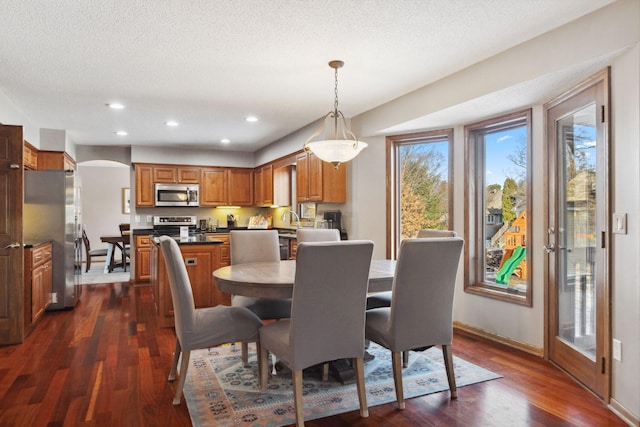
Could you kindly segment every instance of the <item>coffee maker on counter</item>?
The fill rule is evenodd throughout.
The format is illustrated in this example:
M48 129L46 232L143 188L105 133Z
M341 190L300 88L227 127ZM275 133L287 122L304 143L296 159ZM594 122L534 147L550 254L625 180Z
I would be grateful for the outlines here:
M341 212L339 211L326 211L322 214L324 214L324 220L327 221L328 227L330 229L335 229L342 230L341 219Z

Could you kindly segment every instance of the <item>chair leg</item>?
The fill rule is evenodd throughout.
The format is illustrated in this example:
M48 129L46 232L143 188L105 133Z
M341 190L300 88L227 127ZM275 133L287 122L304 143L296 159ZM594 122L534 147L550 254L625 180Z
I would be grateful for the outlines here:
M401 352L392 352L392 363L394 379L394 382L399 409L405 409L405 404L403 394L402 370L401 363Z
M329 371L329 364L328 362L324 362L322 366L322 380L323 382L327 382L328 381Z
M175 376L177 368L178 361L181 351L181 346L179 341L176 337L176 343L174 351L173 356L172 362L168 379L171 382L175 380Z
M246 342L242 342L241 345L241 360L244 367L247 367L248 365L248 343Z
M184 384L189 364L190 356L190 351L182 351L182 358L179 377L177 382L175 396L173 402L174 406L180 405L181 397Z
M407 350L402 352L402 364L403 368L407 368L408 367L409 357L409 350Z
M269 352L267 348L263 346L260 346L260 350L259 357L260 360L259 365L259 373L260 379L259 379L261 391L265 391L267 386L268 376L268 358Z
M293 381L294 403L296 415L296 427L304 427L304 403L302 391L303 385L303 380L302 370L297 370L293 372Z
M354 358L352 361L354 367L357 385L358 394L360 406L360 414L363 418L369 416L366 394L365 382L364 373L364 363L363 358Z
M454 368L451 347L451 345L442 345L443 355L450 389L451 399L457 399L457 388L455 380Z

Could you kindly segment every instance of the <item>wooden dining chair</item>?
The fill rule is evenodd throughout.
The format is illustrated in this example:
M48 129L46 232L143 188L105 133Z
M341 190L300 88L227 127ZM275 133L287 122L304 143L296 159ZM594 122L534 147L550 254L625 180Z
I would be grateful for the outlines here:
M270 350L292 371L294 400L297 426L304 426L303 369L328 361L350 357L355 371L361 417L368 417L364 376L364 329L366 297L373 246L372 241L352 240L354 241L300 243L297 250L295 279L292 300L291 318L268 324L260 328L261 357L260 370L262 390L266 389L268 377L268 355Z
M121 256L123 269L126 272L127 265L130 261L130 245L129 241L124 241L122 244L122 252ZM130 239L130 223L120 223L119 228L121 236Z
M86 268L85 272L89 272L91 265L93 257L105 257L106 259L107 253L107 249L105 248L95 249L91 249L90 241L87 235L84 226L82 229L82 236L83 244L85 249L86 261Z
M220 305L213 307L196 309L191 284L180 248L174 239L167 236L159 236L162 255L165 262L172 298L175 320L176 344L168 380L174 382L179 357L182 355L181 365L173 405L179 405L188 368L191 350L207 348L229 343L239 342L244 343L257 341L258 352L261 346L258 341L259 335L258 331L262 324L261 320L248 309L241 307L232 307Z
M387 348L392 351L392 364L397 401L400 409L405 408L402 378L401 353L413 350L422 350L435 345L441 345L452 399L456 398L457 394L451 350L453 334L452 318L454 290L457 272L464 241L458 237L449 238L424 238L404 239L401 243L392 290L391 305L366 311L366 338Z
M229 234L230 248L230 263L234 265L258 262L280 262L280 252L279 239L277 230L231 230ZM247 308L263 320L277 320L290 317L291 309L291 298L281 299L252 297L237 295L232 295L231 306ZM242 345L242 359L244 364L248 363L247 343Z

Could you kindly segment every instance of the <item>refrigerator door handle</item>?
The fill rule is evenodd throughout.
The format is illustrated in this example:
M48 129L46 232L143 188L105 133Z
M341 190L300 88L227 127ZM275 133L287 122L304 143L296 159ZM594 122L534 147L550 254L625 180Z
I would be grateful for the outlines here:
M4 249L11 249L18 248L22 246L19 242L13 242L15 243L11 243L4 247Z

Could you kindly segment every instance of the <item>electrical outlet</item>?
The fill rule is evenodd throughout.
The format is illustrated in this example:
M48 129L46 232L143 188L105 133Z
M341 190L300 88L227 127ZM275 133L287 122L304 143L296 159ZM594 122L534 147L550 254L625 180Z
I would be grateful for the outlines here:
M140 215L135 215L135 222L138 223L140 222Z
M150 223L154 220L153 219L152 215L147 215L146 218L146 222L148 223Z
M617 339L613 339L613 359L621 362L621 351L622 353L621 345L622 345L621 341Z
M51 303L54 304L58 303L57 293L52 293L51 296Z
M625 234L627 233L626 220L627 215L624 213L620 214L614 213L613 216L613 233L620 234Z

